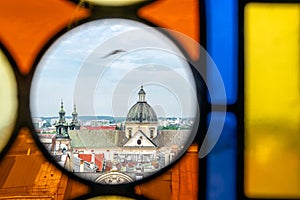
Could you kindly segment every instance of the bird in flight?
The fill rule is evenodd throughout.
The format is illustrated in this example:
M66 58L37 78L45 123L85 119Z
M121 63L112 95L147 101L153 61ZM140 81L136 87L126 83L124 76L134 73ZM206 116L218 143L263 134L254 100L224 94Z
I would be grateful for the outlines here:
M101 58L106 58L113 55L124 52L126 52L126 51L121 49L117 49L112 51L111 52Z

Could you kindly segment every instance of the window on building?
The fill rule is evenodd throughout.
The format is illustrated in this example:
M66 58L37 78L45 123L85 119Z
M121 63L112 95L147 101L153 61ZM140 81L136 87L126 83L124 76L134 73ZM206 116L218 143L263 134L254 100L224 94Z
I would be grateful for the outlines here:
M150 129L150 138L152 139L154 136L154 129Z
M131 138L132 136L132 129L128 129L128 137Z

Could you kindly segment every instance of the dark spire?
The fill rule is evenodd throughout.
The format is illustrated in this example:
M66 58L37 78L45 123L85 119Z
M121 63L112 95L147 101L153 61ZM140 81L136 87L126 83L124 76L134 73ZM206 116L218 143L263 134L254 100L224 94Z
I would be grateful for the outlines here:
M72 115L72 122L74 122L74 123L78 121L77 118L78 114L76 110L76 106L74 103L74 109Z
M80 125L78 121L78 114L76 110L76 106L74 103L74 109L72 113L72 120L70 124L69 125L70 130L78 130L80 129Z
M60 113L65 113L64 109L63 108L63 99L61 99L61 108L59 112Z
M59 122L61 123L65 123L66 122L65 119L65 113L63 105L63 100L61 100L61 108L59 112Z
M76 105L74 103L73 111L72 115L76 115L77 117L78 114L76 110Z

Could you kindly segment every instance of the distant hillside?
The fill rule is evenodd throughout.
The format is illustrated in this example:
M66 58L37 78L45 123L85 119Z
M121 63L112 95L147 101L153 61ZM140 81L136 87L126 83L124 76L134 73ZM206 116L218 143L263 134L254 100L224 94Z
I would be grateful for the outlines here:
M80 121L84 121L99 120L108 120L113 123L115 123L125 121L126 117L117 117L115 118L111 116L78 116L78 118ZM43 120L50 121L52 119L59 118L59 116L54 116L56 117L39 117ZM71 116L66 116L67 119L71 119L73 117Z

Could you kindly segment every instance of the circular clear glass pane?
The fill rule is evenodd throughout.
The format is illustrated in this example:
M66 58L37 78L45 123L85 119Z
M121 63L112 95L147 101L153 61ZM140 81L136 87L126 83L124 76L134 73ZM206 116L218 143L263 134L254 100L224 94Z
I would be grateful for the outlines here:
M122 19L106 19L86 23L71 30L59 38L47 51L38 64L32 83L30 101L31 114L38 138L59 164L80 177L101 184L117 184L128 183L143 179L163 169L181 156L191 143L194 137L197 124L198 108L194 79L188 62L174 43L158 30L138 22Z
M12 134L17 114L17 85L13 70L7 58L1 50L0 51L0 74L1 78L0 83L0 135L0 152L1 152L8 142Z

